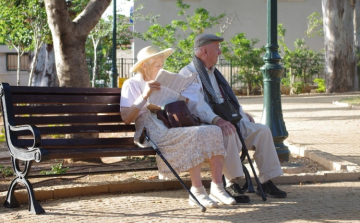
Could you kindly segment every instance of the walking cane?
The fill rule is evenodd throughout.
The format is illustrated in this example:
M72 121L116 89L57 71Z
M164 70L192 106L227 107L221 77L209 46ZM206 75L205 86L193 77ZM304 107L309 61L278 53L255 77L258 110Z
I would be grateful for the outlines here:
M188 192L193 199L200 208L202 212L206 212L206 208L202 205L201 204L192 193L182 180L178 175L167 161L158 148L154 143L149 137L147 134L146 129L145 127L144 127L141 135L139 141L141 143L143 143L145 138L149 143L150 143L152 147L165 163L182 185Z
M265 195L261 186L261 184L258 178L252 163L250 156L248 152L248 150L245 144L245 142L241 133L240 130L239 126L236 124L234 124L235 127L237 131L238 135L243 147L243 152L246 156L249 162L254 175L254 177L255 179L259 189L260 189L263 202L264 201L268 200L267 199Z

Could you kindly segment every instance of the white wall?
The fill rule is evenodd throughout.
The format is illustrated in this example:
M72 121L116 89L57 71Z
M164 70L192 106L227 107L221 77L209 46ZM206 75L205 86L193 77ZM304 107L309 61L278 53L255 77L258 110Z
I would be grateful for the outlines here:
M224 13L235 19L223 35L226 41L238 33L244 32L247 38L251 39L255 38L260 40L257 46L267 45L267 0L184 0L184 3L191 5L188 15L197 8L202 7L208 10L212 16ZM296 39L304 37L307 26L307 17L314 12L322 13L321 0L278 0L278 23L282 23L287 30L285 38L286 44L293 49L293 44ZM135 3L135 8L140 4L144 4L144 9L140 11L144 15L151 13L155 15L160 14L159 21L160 24L168 24L174 19L181 19L177 15L176 0L137 0ZM306 40L311 49L318 50L322 49L324 46L322 37L313 37ZM134 50L134 56L142 48L152 43L150 42L147 43L139 39L135 39ZM135 23L135 30L144 32L150 24L147 21ZM220 29L218 25L206 33L212 33L219 32Z
M0 82L4 82L8 83L13 86L16 86L17 84L17 72L15 71L7 71L6 68L6 53L16 53L16 50L12 49L10 49L5 45L0 45ZM20 85L23 86L27 86L29 76L28 71L20 71Z

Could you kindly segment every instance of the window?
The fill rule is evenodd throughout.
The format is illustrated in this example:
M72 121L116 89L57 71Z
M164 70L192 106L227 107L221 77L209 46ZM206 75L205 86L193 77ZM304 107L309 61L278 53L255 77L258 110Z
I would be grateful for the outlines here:
M8 53L7 55L6 53L7 70L10 71L16 71L17 69L17 59L18 55L15 53ZM28 70L28 63L29 61L28 54L24 54L20 59L20 70Z

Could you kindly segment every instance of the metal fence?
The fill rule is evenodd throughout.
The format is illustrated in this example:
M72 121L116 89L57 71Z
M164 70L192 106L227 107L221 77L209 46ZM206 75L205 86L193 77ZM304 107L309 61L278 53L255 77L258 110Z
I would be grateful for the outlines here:
M238 74L240 69L238 65L233 62L228 61L224 59L220 59L218 63L217 64L217 69L222 73L225 78L229 83L233 89L239 89L246 88L246 84L239 81L235 81L234 76ZM129 78L133 76L134 74L129 71L135 62L136 64L136 59L128 58L120 58L118 59L117 60L117 66L118 70L119 78ZM308 80L308 85L314 85L314 84L313 80L316 78L320 78L325 79L325 73L321 72L312 77L312 78ZM282 77L286 77L286 68L284 73Z
M217 67L219 70L224 76L226 80L230 83L233 88L239 88L239 89L245 86L243 83L239 82L234 83L233 79L232 79L234 74L235 75L238 71L239 70L238 66L234 65L234 63L229 63L231 62L224 60L226 59L221 59L217 65ZM120 78L129 78L133 76L134 74L129 71L135 62L136 64L136 59L128 58L120 58L118 59L117 60L117 66L119 77Z

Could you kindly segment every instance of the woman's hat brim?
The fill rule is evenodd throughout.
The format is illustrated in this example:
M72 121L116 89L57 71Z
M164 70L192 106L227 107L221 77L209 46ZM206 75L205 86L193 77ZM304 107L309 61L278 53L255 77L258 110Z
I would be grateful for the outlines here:
M159 55L162 54L164 55L164 60L168 58L174 51L172 48L167 48L169 49L166 49L157 53L149 55L150 56L147 56L141 60L137 62L130 68L130 72L136 72L138 68L139 68L142 63L151 58Z

